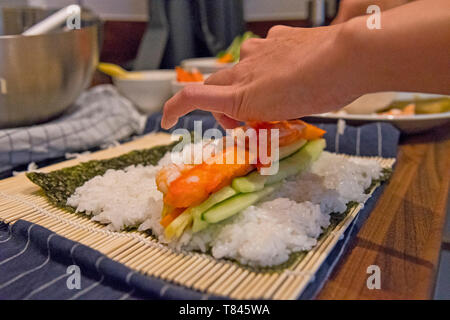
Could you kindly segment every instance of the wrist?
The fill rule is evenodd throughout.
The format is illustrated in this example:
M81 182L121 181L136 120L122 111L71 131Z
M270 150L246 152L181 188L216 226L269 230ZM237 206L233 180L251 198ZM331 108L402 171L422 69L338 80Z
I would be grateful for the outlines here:
M402 91L444 93L448 91L448 75L443 70L448 68L448 25L450 15L448 0L434 0L430 5L425 1L417 1L380 13L381 29L369 29L367 22L370 16L368 15L355 18L343 23L339 37L351 69L354 74L353 90L361 94L385 91Z
M380 58L373 49L374 44L374 40L371 33L379 31L379 30L369 30L366 23L367 16L362 16L354 18L343 23L337 39L342 52L344 52L346 64L352 80L351 90L353 95L358 96L363 94L381 91L382 89L380 84L379 73Z

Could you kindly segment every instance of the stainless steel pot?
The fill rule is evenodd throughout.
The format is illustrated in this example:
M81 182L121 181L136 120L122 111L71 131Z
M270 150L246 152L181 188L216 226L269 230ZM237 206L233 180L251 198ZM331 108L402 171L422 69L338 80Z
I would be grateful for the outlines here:
M33 8L0 8L0 128L28 125L47 120L60 114L70 106L90 83L94 71L98 63L99 55L99 35L101 27L101 21L89 11L83 11L81 18L81 28L77 30L66 30L62 29L47 34L32 36L26 36L20 35L23 31L56 11Z

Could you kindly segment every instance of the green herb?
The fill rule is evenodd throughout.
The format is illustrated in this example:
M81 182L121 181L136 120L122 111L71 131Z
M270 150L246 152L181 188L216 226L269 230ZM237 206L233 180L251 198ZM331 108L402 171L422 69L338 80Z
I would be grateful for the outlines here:
M217 59L222 57L226 54L230 54L233 58L234 63L235 62L239 61L240 57L240 50L242 43L248 39L253 38L259 38L259 36L250 31L246 31L243 35L239 35L234 38L232 42L226 50L222 50L216 55Z

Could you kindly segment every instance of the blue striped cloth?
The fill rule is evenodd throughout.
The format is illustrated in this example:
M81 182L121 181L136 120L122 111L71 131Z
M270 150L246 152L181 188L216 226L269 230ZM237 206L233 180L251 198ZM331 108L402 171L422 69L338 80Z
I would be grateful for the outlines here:
M159 279L141 275L118 263L113 261L97 251L78 243L72 241L58 235L41 226L21 220L12 225L7 225L0 222L0 299L154 299L161 298L170 299L182 297L186 299L205 299L211 297L179 286L173 285ZM80 282L79 290L76 285L77 270L72 270L71 266L79 267Z
M327 142L327 150L331 152L343 153L351 155L364 156L379 156L389 158L396 157L398 143L400 132L390 124L380 122L368 124L356 127L348 126L343 120L339 125L333 124L326 124L316 123L317 126L327 131L325 138ZM160 125L162 115L158 114L152 115L148 120L146 125L145 132L159 132L157 131L171 132L178 128L185 128L191 131L194 130L194 121L201 121L203 130L211 128L219 128L214 118L208 114L199 111L198 113L181 118L175 126L169 130L163 130Z
M212 299L216 299L221 297L210 296L154 278L141 275L120 264L109 259L99 252L80 244L64 238L40 226L21 220L12 225L0 223L0 299ZM396 156L399 132L389 124L375 123L357 127L329 124L318 124L326 130L327 150L354 155L392 157ZM383 190L383 185L373 195L347 230L344 237L336 246L316 274L313 280L299 298L304 299L313 298L321 288L343 254L347 250L352 239L366 220ZM201 120L204 129L218 127L213 118L204 114L194 114L181 119L177 126L193 130L194 120ZM147 122L145 132L161 131L160 124L161 115L157 114L150 117ZM80 275L80 289L77 289L77 275ZM77 265L79 270L73 269Z

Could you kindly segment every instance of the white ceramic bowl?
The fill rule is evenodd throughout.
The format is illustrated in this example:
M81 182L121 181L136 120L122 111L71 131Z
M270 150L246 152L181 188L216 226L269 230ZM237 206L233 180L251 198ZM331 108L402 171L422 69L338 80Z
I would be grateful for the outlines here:
M143 79L134 79L113 78L114 83L122 94L133 102L143 112L147 114L155 113L161 111L164 104L172 95L171 86L172 80L176 79L176 74L174 70L152 70L150 71L140 71L143 75Z
M190 85L201 85L205 83L203 82L180 82L175 79L171 81L172 94L174 95L178 92L182 90L185 86ZM204 74L203 77L205 80L212 74Z
M197 68L201 73L206 74L210 74L218 71L224 69L233 67L237 63L222 63L218 62L216 57L208 57L206 58L195 58L183 60L181 63L182 68L187 69Z

